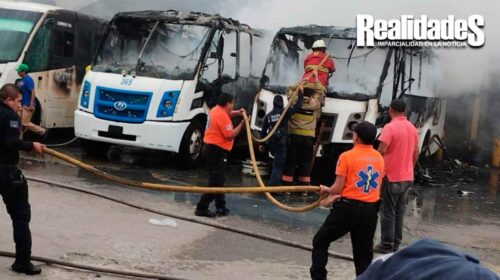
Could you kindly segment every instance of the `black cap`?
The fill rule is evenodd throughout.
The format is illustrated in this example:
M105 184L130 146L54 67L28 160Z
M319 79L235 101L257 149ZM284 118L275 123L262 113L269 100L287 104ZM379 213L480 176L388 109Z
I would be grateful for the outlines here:
M275 95L273 101L273 105L274 107L283 108L284 106L283 97L280 95Z
M391 102L390 107L392 109L395 111L402 113L404 113L406 110L406 104L404 100L400 99L396 99Z
M357 135L362 141L365 144L372 144L376 137L377 130L374 124L365 121L361 123L360 123L356 126L355 131Z

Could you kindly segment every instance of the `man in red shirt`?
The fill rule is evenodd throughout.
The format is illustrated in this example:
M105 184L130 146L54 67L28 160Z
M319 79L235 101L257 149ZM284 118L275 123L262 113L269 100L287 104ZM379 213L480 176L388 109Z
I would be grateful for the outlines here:
M233 111L233 98L230 94L222 93L219 97L217 105L210 110L207 126L204 137L204 142L206 146L206 154L209 174L208 187L222 187L225 182L225 171L228 153L232 148L234 139L241 131L244 122L243 119L235 129L230 118L236 116L241 116L245 109ZM216 215L223 216L228 214L230 209L226 208L225 194L203 194L198 203L195 212L195 216L215 217ZM216 213L211 212L208 207L215 198Z
M353 140L354 148L340 155L336 169L336 179L331 188L321 186L319 194L328 194L327 198L321 201L321 205L325 206L333 204L330 214L316 234L313 240L312 263L310 270L312 280L324 280L327 276L326 266L328 259L328 249L331 243L350 232L356 275L360 275L369 267L373 257L373 239L377 223L380 197L379 193L383 175L384 163L382 156L371 146L376 136L376 127L367 121L357 125Z
M391 118L391 122L384 126L379 139L380 143L378 151L384 156L385 166L385 176L382 191L381 218L381 243L374 247L374 251L381 253L390 253L398 250L402 240L403 220L405 209L406 197L408 189L412 185L414 177L414 167L418 159L419 152L418 147L418 132L414 125L408 121L405 115L406 107L406 103L400 99L392 100L389 110L389 114Z
M304 61L304 68L305 72L302 79L304 81L307 83L312 83L319 82L325 89L328 85L328 81L330 74L336 71L335 65L333 59L330 57L326 59L325 58L327 55L325 42L322 40L318 40L313 43L312 52L308 55Z

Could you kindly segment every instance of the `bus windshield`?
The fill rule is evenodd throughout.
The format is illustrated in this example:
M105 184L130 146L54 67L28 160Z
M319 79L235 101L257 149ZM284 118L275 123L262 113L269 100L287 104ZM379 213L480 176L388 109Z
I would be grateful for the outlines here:
M185 24L173 24L160 21L146 21L126 19L118 19L112 24L106 37L96 55L92 69L99 72L120 73L124 70L128 73L135 71L138 76L177 80L189 80L193 79L211 28L205 26Z
M336 67L336 71L329 80L329 84L327 94L333 97L338 96L343 96L347 98L352 95L371 97L375 96L380 77L387 54L387 49L379 48L357 48L355 40L325 37L317 39L323 39L327 45L327 53L331 55L334 60ZM284 91L286 87L296 83L301 79L304 72L303 62L311 50L306 47L302 37L284 34L280 34L280 36L276 37L272 45L271 54L267 61L264 74L266 83L265 87L272 91Z
M32 31L34 26L38 21L42 15L42 13L36 12L5 9L0 9L0 38L2 38L0 41L0 63L12 62L17 61Z

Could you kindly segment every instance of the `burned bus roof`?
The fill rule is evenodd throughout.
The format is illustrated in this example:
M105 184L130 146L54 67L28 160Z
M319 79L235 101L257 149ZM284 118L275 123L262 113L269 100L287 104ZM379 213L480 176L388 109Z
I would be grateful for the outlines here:
M113 17L113 21L119 18L122 19L126 18L140 20L163 21L182 24L193 24L232 29L250 33L257 36L261 36L261 32L253 29L248 25L241 23L237 20L230 18L223 17L217 14L213 15L199 12L192 12L186 13L173 10L160 11L152 10L147 10L145 11L123 12L118 13Z
M324 37L339 38L356 40L356 28L351 28L331 26L308 25L304 26L288 27L282 28L278 31L277 35L282 34L296 35L300 35L314 37Z

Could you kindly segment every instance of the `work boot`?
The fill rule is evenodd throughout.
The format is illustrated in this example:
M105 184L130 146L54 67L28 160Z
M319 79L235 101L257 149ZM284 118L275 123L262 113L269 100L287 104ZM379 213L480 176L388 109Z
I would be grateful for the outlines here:
M393 252L397 252L398 251L400 246L395 244L393 247Z
M230 209L229 209L225 207L224 208L218 209L216 211L216 215L219 216L226 216L230 213Z
M373 251L378 253L385 254L393 253L393 246L388 245L379 243L373 249Z
M216 214L213 212L207 209L208 210L202 210L196 209L194 213L196 216L205 217L213 218L216 217Z
M11 267L13 271L20 273L23 273L29 275L36 275L40 274L42 270L38 267L29 262L26 264L19 264L15 262L14 262Z

